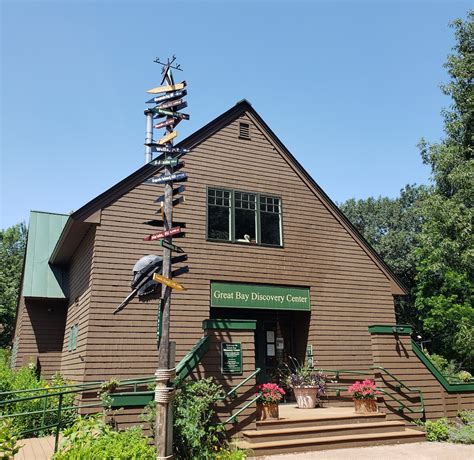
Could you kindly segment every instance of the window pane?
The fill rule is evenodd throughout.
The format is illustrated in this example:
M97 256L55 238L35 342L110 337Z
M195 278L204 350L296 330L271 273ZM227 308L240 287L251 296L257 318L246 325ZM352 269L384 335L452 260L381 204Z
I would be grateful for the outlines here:
M266 244L277 245L281 245L280 224L280 214L275 213L260 212L261 238L261 243Z
M242 242L247 241L251 241L255 242L256 238L256 212L251 210L235 209L235 240Z
M226 207L208 206L208 239L230 240L230 234L229 230L230 226L230 208Z

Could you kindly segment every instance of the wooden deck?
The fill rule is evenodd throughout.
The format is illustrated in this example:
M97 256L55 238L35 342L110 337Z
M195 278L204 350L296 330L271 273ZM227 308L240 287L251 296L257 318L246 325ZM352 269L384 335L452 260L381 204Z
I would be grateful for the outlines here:
M15 455L14 460L50 460L54 452L54 436L48 436L48 437L24 439L19 441L19 445L23 445L19 452Z

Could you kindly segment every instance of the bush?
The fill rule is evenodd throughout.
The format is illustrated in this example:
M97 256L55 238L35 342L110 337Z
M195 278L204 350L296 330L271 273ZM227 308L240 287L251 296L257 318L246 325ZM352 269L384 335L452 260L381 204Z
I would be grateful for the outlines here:
M450 426L449 433L449 441L455 443L470 444L474 444L474 425L468 425L461 424L457 425Z
M449 437L450 431L450 427L449 422L447 418L442 418L436 421L426 421L425 426L426 436L428 441L447 441Z
M53 456L53 460L87 460L91 459L112 460L154 460L156 457L156 452L153 446L148 445L148 438L144 436L140 427L133 427L123 431L115 431L110 426L105 423L104 418L105 414L96 414L96 415L84 417L79 417L72 426L63 431L63 437L58 452Z
M12 421L9 419L5 419L0 421L0 458L9 460L7 459L13 458L15 454L19 451L22 446L18 445L16 436L13 435L12 428Z
M19 434L28 430L34 430L29 433L25 433L26 437L49 434L53 432L54 428L45 429L40 429L41 426L51 425L56 423L57 417L58 397L43 398L36 398L24 401L8 403L9 400L32 397L40 394L38 391L26 392L18 394L8 394L10 392L20 390L29 390L46 389L45 393L55 393L54 386L63 386L69 383L58 373L53 376L51 381L51 385L44 379L36 377L36 367L31 364L23 367L17 371L10 369L9 363L2 352L0 356L0 393L6 392L6 394L0 394L0 401L5 403L0 406L0 415L6 415L27 412L42 411L45 409L50 411L45 413L44 418L42 413L34 414L12 418L12 429L14 433ZM67 407L72 405L74 400L74 394L69 394L63 396L63 407ZM70 410L63 413L66 424L70 423L75 417L75 411Z
M227 442L224 428L217 420L214 405L223 394L222 386L214 383L211 378L201 380L181 382L173 404L174 420L174 443L176 457L180 459L194 459L205 460L209 459L224 460L242 460L246 458L245 452L236 446ZM154 433L155 427L155 402L151 401L145 411L141 419L148 422Z
M457 420L449 420L446 418L442 418L436 421L428 421L421 425L424 427L428 441L447 441L455 443L472 444L474 443L474 411L466 410L459 411Z
M474 424L474 410L462 410L458 412L458 416L462 423L467 425L470 424Z
M463 382L468 382L472 379L472 375L470 372L466 371L460 371L457 375L456 377Z

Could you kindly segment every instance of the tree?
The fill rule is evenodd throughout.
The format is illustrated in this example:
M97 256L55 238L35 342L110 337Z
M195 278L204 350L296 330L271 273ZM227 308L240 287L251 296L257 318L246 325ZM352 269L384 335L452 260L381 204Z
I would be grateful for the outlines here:
M422 186L407 185L400 193L399 197L392 199L387 197L371 198L364 200L349 199L339 207L353 224L412 293L415 284L416 268L416 259L415 252L418 242L418 235L421 230L422 221L418 204L421 198L426 192L426 187ZM413 309L414 299L410 294L407 298L398 298L396 304L397 322L411 324L419 331L421 326L417 320L417 312Z
M0 231L0 332L0 347L4 347L10 345L13 337L14 329L16 308L18 299L26 245L26 227L24 223L21 223Z
M473 233L474 167L473 159L474 143L474 11L470 11L466 21L459 19L450 24L455 30L456 43L445 65L450 77L450 82L442 87L443 93L453 98L450 108L443 111L445 137L438 143L430 144L422 138L419 145L423 161L431 167L432 191L423 198L420 207L424 221L419 238L419 246L417 250L416 304L426 332L430 335L433 351L443 354L447 358L455 359L466 367L472 369L474 365L473 250Z

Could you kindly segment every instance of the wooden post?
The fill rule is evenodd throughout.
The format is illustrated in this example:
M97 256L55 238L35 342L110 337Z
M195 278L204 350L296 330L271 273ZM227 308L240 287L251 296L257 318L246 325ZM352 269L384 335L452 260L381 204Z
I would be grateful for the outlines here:
M164 284L162 290L163 295L162 334L160 346L158 352L158 366L157 375L160 370L175 368L175 362L170 362L170 344L169 340L170 326L170 313L172 289ZM157 459L161 459L172 456L172 442L170 447L167 434L168 428L172 423L172 412L169 408L169 402L160 402L156 401L156 437ZM165 182L164 205L164 230L168 230L172 228L173 224L172 220L173 214L173 182ZM171 278L172 267L171 266L171 250L163 245L163 276L167 278ZM166 388L169 382L157 379L156 386L156 390L160 391L160 388ZM169 165L165 165L164 170L164 175L171 175L174 169ZM169 70L165 75L169 85L174 85L173 79ZM169 133L173 132L173 126L167 126L166 129ZM173 139L170 135L170 141L166 144L173 147ZM164 238L168 243L172 243L172 237ZM172 156L168 153L165 158Z

